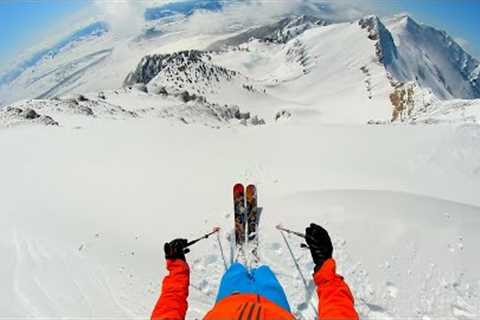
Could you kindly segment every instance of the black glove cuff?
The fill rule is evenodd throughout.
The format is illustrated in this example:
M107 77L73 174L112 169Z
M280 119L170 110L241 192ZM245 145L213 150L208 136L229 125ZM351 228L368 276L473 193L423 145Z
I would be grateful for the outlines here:
M323 260L321 261L315 265L314 269L314 273L315 273L320 270L326 260Z

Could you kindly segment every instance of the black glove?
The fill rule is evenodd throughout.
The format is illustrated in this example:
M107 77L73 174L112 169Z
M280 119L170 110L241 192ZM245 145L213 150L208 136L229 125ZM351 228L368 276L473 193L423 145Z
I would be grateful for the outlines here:
M320 226L313 223L311 223L309 227L306 228L306 242L310 249L313 260L315 264L314 272L318 271L326 260L332 257L333 250L333 246L330 238L326 230Z
M185 248L188 242L187 239L176 239L172 241L164 244L165 258L168 259L180 259L186 262L185 255L187 253L191 251L187 248Z

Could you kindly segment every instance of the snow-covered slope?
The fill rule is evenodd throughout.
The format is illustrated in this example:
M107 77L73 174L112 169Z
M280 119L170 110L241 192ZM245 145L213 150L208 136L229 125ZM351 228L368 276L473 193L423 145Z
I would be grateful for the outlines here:
M82 128L85 122L108 119L123 120L146 118L159 118L168 119L188 125L192 124L203 125L213 128L217 128L241 125L262 125L266 122L257 116L248 112L244 112L236 105L221 105L207 101L201 96L191 95L186 92L166 93L155 95L146 94L146 87L136 86L131 88L109 91L103 91L95 95L73 95L60 98L27 100L10 105L4 110L0 111L0 128L29 124L53 125L67 126L71 128Z
M365 123L372 118L388 120L391 116L392 109L389 99L392 88L386 72L376 56L376 43L368 38L368 34L359 23L346 23L312 28L284 43L253 39L236 47L216 52L182 52L171 55L147 56L140 62L135 71L127 77L126 84L143 83L153 92L160 88L164 88L168 91L186 91L204 96L210 101L220 103L237 104L249 111L257 113L266 118L273 119L275 114L284 110L310 120L319 115L326 122L356 122Z
M415 80L423 87L432 89L435 94L441 99L462 98L467 99L480 98L480 89L479 70L480 62L471 56L452 39L446 32L418 23L406 15L399 15L385 21L387 27L394 37L397 50L396 57L387 63L387 68L396 80L403 81Z
M479 187L479 125L451 126L357 126L284 123L280 125L214 130L204 126L186 126L181 122L155 118L123 120L102 118L93 121L85 117L75 121L76 128L66 125L55 127L23 126L1 131L0 188L2 199L0 234L1 265L0 308L4 317L57 318L147 318L157 298L165 270L162 248L164 242L179 236L192 238L210 230L213 225L222 226L221 240L228 259L229 253L227 236L233 226L231 188L234 182L256 183L259 190L259 204L263 208L260 233L262 259L276 272L299 319L313 319L312 309L307 302L316 303L315 298L305 292L280 236L274 227L278 222L299 231L312 221L326 225L334 240L340 271L351 285L362 319L432 318L476 319L480 316L478 271L480 264L478 253L480 217ZM209 239L194 247L188 257L192 267L188 319L198 319L212 306L223 269L223 262L215 239ZM290 238L305 277L310 274L313 266L308 252L300 248L298 239Z
M316 115L326 122L386 123L392 121L407 121L416 119L414 115L418 110L441 110L445 104L441 101L445 97L439 87L419 80L416 74L405 75L408 69L402 66L406 62L413 69L422 64L420 59L396 44L394 36L376 16L370 16L355 22L329 25L306 17L300 17L285 19L274 25L253 29L239 35L214 43L210 48L223 48L214 52L196 51L144 57L126 80L127 85L138 83L147 84L152 92L165 89L176 92L185 90L221 104L238 104L247 110L257 113L267 119L273 119L277 113L285 111L298 116L306 115L309 120ZM453 77L455 84L442 83L450 88L457 86L471 87L472 82L460 80ZM457 70L459 66L451 61L440 61L449 66L444 68L437 61L433 68ZM459 97L472 98L476 96L473 90L468 94L459 89L455 92ZM437 73L428 72L428 78L432 81L440 81ZM477 63L471 57L469 64ZM472 104L466 101L465 106Z

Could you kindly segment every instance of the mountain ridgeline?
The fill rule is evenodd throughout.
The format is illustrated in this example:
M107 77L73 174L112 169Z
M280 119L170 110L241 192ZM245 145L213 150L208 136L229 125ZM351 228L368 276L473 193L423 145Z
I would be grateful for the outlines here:
M460 98L469 99L480 98L480 83L479 79L480 67L479 61L466 52L458 43L445 32L426 25L420 24L407 15L399 15L385 21L385 25L393 35L398 54L390 63L386 64L387 70L392 73L393 77L400 81L417 81L421 87L431 88L440 99Z
M96 22L75 32L56 44L15 65L0 76L0 105L8 106L14 102L26 99L50 99L71 94L96 94L124 88L129 95L134 87L155 99L160 95L188 97L187 101L202 101L221 106L236 105L255 115L261 109L259 114L266 119L275 119L275 114L290 114L293 118L297 107L302 115L320 112L326 121L344 121L366 123L387 123L393 121L413 121L426 115L441 114L442 103L460 99L474 101L480 98L480 62L468 53L445 32L417 22L407 15L397 15L386 19L371 15L355 21L340 22L307 15L282 17L276 22L263 25L236 26L223 34L206 34L201 36L181 27L196 10L218 11L221 7L207 1L199 1L191 9L187 0L174 6L162 6L145 11L145 27L138 35L122 36L113 33L105 22ZM449 112L460 112L469 102L461 102L458 108L448 107Z
M480 98L480 63L444 32L429 26L419 24L410 17L405 15L400 15L383 21L376 16L368 16L358 21L360 28L366 31L368 39L375 42L375 53L379 63L383 64L392 81L392 85L413 81L421 87L430 89L440 99L473 99ZM170 63L178 63L178 59L201 60L200 57L208 55L208 51L219 51L237 47L252 40L279 43L286 43L313 28L328 26L331 22L310 16L286 17L274 24L253 28L234 36L212 43L205 52L197 50L172 54L147 56L143 58L134 72L130 73L125 81L126 86L136 83L146 83L153 78ZM345 50L355 50L350 44L346 44Z
M325 26L331 24L331 21L311 16L304 16L292 16L281 19L275 23L252 28L235 36L225 39L217 41L211 44L207 49L212 51L223 50L240 45L253 39L258 39L264 41L268 41L278 43L285 43L306 31L307 30L319 26Z

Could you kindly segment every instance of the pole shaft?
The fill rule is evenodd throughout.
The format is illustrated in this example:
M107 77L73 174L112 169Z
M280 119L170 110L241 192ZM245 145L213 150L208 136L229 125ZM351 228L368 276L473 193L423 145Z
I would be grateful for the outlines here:
M215 227L213 231L198 238L187 243L185 247L186 248L204 239L206 239L213 234L217 233L221 229Z
M292 234L305 239L306 238L305 234L298 232L285 228L280 225L277 225L277 229L281 231L288 232L286 233Z
M225 269L226 272L228 268L227 262L225 257L223 247L220 239L220 235L221 234L217 233L217 240L219 247L220 251L223 261Z
M308 296L308 292L309 290L307 281L304 276L299 265L291 247L281 228L282 227L277 226L282 237L286 245L291 257L298 272L304 284L306 292L306 299ZM318 313L316 309L312 304L310 300L309 304L313 311L317 319Z

